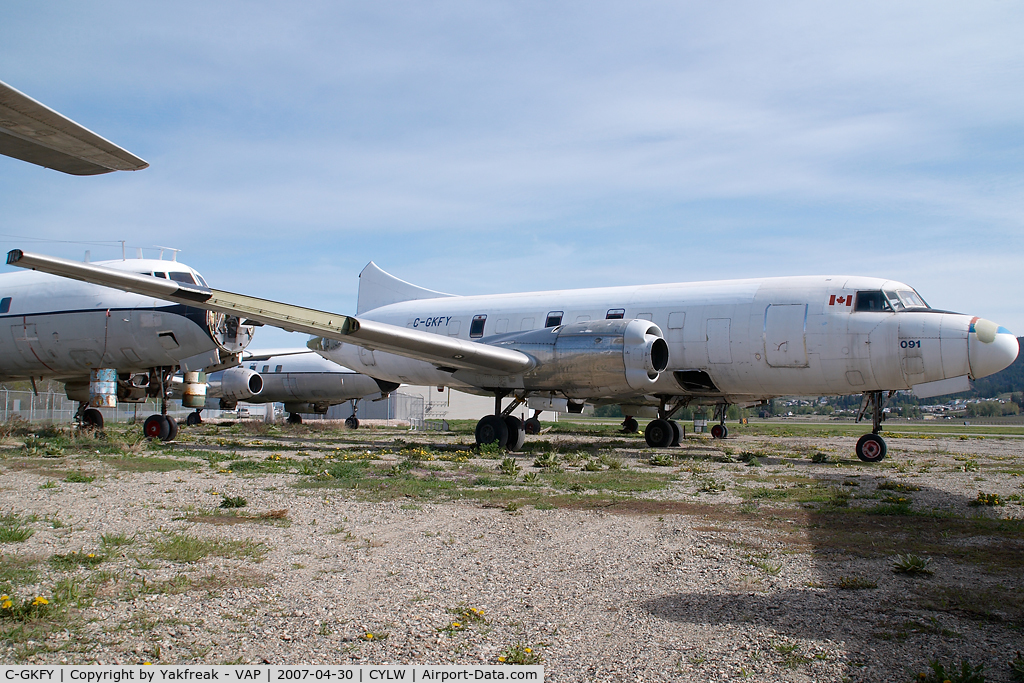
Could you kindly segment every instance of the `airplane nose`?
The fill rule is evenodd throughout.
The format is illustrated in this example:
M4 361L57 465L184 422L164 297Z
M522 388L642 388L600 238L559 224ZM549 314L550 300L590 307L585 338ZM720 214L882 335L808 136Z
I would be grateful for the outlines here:
M971 376L976 379L996 373L1012 364L1016 359L1019 352L1019 345L1015 336L1006 329L984 319L975 318L970 322L968 352Z

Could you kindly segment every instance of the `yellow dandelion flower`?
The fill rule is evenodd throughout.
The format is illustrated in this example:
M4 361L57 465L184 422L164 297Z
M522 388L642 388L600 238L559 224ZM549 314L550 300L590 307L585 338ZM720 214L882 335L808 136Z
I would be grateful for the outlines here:
M47 605L49 602L45 597L41 596L37 596L32 603L33 606L38 606Z
M532 651L532 649L528 647L526 648L524 648L524 652L527 653L531 653Z
M452 627L455 628L461 628L462 624L458 622L452 622Z
M90 553L86 556L89 558L94 558L95 556L95 554L94 553Z
M11 609L13 605L12 601L9 599L7 599L0 603L0 607L4 609Z
M506 658L503 656L499 656L498 659L499 662L505 662Z
M366 639L368 640L372 640L374 636L373 635L372 633L367 633L366 635Z

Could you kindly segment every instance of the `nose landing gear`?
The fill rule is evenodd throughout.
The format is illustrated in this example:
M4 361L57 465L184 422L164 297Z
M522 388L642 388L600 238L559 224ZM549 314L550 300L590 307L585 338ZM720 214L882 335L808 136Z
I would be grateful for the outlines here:
M879 434L881 430L881 424L885 418L884 408L896 393L894 390L888 392L883 403L882 391L866 392L856 421L860 422L869 410L871 411L873 427L871 433L864 435L858 440L855 451L858 458L865 462L880 462L887 456L887 445L885 441Z

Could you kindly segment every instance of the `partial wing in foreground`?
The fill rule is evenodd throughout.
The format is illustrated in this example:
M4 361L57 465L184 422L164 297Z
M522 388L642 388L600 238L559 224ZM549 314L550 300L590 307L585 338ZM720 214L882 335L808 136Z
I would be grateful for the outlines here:
M73 175L95 175L121 170L140 170L148 167L148 163L68 118L4 83L0 81L0 154Z
M535 362L530 356L517 351L367 320L184 283L114 270L100 266L17 250L8 252L8 264L185 304L193 307L236 315L245 319L272 325L292 332L304 332L370 349L383 351L436 364L443 367L511 374L526 372L533 368Z

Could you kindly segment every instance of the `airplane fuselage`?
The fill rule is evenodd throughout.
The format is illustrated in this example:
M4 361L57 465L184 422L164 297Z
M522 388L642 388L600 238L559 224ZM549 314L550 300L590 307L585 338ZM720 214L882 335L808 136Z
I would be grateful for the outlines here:
M910 388L936 382L984 376L1002 368L1016 356L1017 341L1005 329L992 327L987 344L978 341L974 328L977 317L928 309L910 286L894 281L868 277L808 276L423 299L392 304L361 313L360 318L487 343L521 331L615 318L650 320L660 327L669 346L669 365L653 386L637 395L682 395L712 402L747 403L787 394L838 395ZM330 359L382 379L411 384L456 386L468 390L481 389L480 381L462 372L452 373L427 362L341 343L323 352ZM530 373L508 378L505 388L531 390ZM599 398L580 389L576 399Z
M87 381L91 369L105 367L116 368L119 373L143 372L150 368L177 365L181 360L216 351L217 346L210 333L210 314L203 310L37 272L26 271L0 274L0 380L50 378L71 383ZM104 263L109 267L140 273L174 273L179 276L189 269L181 263L151 259L131 259Z

